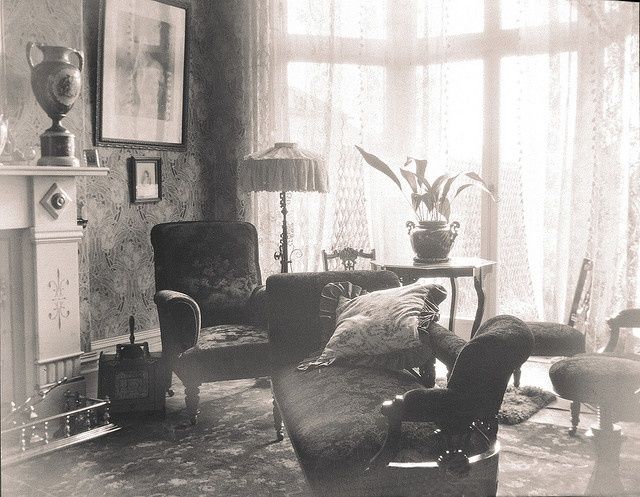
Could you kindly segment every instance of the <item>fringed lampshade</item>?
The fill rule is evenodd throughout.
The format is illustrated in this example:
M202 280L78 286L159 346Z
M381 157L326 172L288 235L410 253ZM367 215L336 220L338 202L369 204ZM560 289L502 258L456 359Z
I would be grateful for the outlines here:
M287 213L286 202L286 192L294 191L305 192L328 192L328 175L323 159L318 155L300 148L295 143L285 142L278 142L270 149L245 156L243 163L243 167L239 175L239 189L246 192L257 191L280 191L280 203L283 216L282 233L279 250L274 257L281 262L281 272L286 273L289 268L288 238L286 218Z

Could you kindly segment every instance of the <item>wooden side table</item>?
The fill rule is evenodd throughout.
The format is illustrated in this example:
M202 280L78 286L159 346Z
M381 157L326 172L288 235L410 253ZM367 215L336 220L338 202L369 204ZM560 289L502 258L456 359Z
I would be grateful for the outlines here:
M456 279L462 277L472 277L477 295L478 303L474 321L472 326L471 337L475 334L481 323L484 312L485 296L483 285L484 276L492 270L497 262L478 258L469 258L455 257L446 262L426 264L376 260L370 263L373 270L388 270L394 272L404 284L410 284L421 278L449 278L451 286L451 303L449 323L449 330L454 331L457 296L457 290Z

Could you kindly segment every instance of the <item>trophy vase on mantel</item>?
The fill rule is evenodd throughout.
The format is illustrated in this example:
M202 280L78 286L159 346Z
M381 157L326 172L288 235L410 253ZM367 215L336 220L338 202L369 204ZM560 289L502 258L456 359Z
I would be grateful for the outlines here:
M26 47L27 60L31 69L31 86L37 101L46 113L52 120L52 126L40 135L41 151L41 156L37 163L38 166L65 166L80 167L80 162L75 156L75 136L61 125L60 121L72 108L80 93L82 81L81 76L84 59L83 52L75 49L65 47L44 45L39 43L29 42ZM31 56L34 46L42 52L43 60L35 65ZM77 66L73 65L69 58L74 53L79 61Z

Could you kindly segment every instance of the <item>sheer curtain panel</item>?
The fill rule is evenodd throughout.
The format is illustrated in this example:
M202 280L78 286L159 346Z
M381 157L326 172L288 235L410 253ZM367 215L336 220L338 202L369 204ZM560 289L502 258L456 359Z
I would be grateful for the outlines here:
M587 328L590 348L602 341L606 316L640 302L640 199L640 175L638 109L638 5L630 2L563 0L245 0L250 28L246 34L246 107L249 114L248 152L278 141L293 141L326 157L332 190L326 197L292 196L294 272L319 269L321 248L375 248L379 258L395 255L413 257L404 223L413 215L404 197L387 178L365 165L353 145L359 145L398 168L409 156L428 159L427 177L430 181L444 172L475 171L490 183L499 200L495 204L470 188L452 206L452 218L462 225L451 255L484 257L498 261L498 270L490 281L487 314L509 313L531 320L565 320L582 258L589 255L595 262L592 308ZM278 270L272 255L277 246L278 197L259 194L245 200L247 218L259 228L264 272ZM461 287L459 315L471 317L476 307L472 288Z

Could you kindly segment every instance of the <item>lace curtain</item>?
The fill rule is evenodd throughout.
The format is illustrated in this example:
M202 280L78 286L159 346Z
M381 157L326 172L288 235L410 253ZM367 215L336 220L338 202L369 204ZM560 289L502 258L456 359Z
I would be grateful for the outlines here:
M589 319L585 324L589 349L603 345L607 338L605 320L620 309L640 305L638 255L640 251L638 225L638 173L640 153L638 138L638 5L621 2L549 2L547 8L541 8L542 1L515 1L509 22L518 32L518 53L501 61L501 140L497 243L500 265L497 282L498 311L532 319L566 321L582 260L585 256L594 260L593 286ZM544 43L544 50L534 54L526 53L533 43Z
M375 248L379 258L412 258L404 223L413 217L405 198L387 178L363 164L354 146L359 144L397 168L408 155L429 160L427 175L430 180L443 172L476 171L493 184L499 201L493 206L477 192L468 190L454 203L452 217L463 225L451 255L482 256L495 255L499 263L495 287L496 311L530 319L566 320L582 257L590 256L595 262L591 319L587 324L590 345L602 340L603 323L610 313L640 302L639 235L638 4L579 0L258 0L246 2L250 29L246 37L246 97L250 123L248 152L268 147L275 141L294 141L325 156L330 170L330 194L291 194L290 210L294 272L320 269L320 250L344 247ZM272 256L278 245L281 219L277 195L260 193L245 197L246 217L258 227L264 275L279 270ZM458 314L472 316L475 309L475 292L462 285Z

